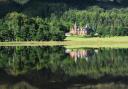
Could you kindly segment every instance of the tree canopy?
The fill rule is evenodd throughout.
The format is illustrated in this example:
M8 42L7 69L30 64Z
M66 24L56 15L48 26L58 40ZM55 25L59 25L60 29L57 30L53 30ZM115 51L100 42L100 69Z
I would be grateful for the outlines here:
M1 9L0 16L1 14L0 27L0 35L1 41L21 41L39 40L37 41L43 40L47 41L52 40L59 41L64 40L65 36L65 33L68 32L75 22L80 26L82 27L86 25L87 24L89 24L92 29L101 36L123 36L128 35L128 9L126 4L127 4L127 0L78 0L80 1L74 0L10 0L11 3L0 5L1 6L0 11ZM11 12L13 13L8 13Z

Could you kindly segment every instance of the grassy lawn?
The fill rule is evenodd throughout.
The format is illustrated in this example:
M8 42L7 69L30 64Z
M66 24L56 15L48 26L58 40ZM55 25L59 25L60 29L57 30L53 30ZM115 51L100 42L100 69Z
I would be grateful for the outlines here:
M83 47L92 47L96 48L101 47L105 47L120 48L128 48L128 36L120 37L112 37L108 38L110 37L101 38L95 37L91 38L79 37L73 36L75 37L68 37L64 40L66 41L58 41L60 42L52 41L48 41L50 42L44 41L35 41L19 42L0 42L0 46L51 46L60 45L64 45L68 48L72 48Z
M64 40L69 41L71 41L73 44L75 41L75 45L69 45L65 46L68 48L72 48L87 47L94 47L95 48L104 47L119 48L128 48L128 36L123 36L113 37L109 37L101 38L97 37L87 38L83 37L79 37L73 36L75 37L68 37Z
M102 38L104 37L101 38L97 37L87 38L83 37L71 36L72 37L68 37L64 40L69 41L100 41L104 42L102 41L107 42L105 41L109 42L111 41L114 42L128 42L128 36L120 36L110 37L106 37Z

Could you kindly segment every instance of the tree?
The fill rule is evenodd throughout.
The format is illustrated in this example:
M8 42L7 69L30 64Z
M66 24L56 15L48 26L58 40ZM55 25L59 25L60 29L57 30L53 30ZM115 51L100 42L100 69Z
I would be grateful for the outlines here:
M7 14L4 20L5 21L4 23L7 27L7 29L3 31L2 32L1 38L2 37L4 33L4 35L8 35L8 38L7 38L3 40L14 39L12 40L8 40L11 41L28 41L35 40L39 41L43 40L44 41L48 41L53 40L60 41L65 39L65 33L62 28L62 25L61 24L59 25L56 24L50 25L50 22L43 19L39 17L37 17L31 18L21 13L13 12L8 14Z

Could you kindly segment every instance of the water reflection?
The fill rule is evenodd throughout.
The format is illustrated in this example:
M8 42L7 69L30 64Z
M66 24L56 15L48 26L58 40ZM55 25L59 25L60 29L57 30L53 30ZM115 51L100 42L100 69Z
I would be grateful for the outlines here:
M128 79L128 49L114 49L106 48L108 49L103 48L97 49L88 48L76 49L67 49L61 46L57 46L53 47L46 46L44 47L0 47L0 89L79 89L108 89L106 88L113 89L127 89Z
M83 59L81 58L86 59L86 62L90 56L93 56L95 52L98 53L98 50L94 49L73 49L75 50L71 49L66 49L66 53L69 54L70 58L74 60L76 63L78 59Z

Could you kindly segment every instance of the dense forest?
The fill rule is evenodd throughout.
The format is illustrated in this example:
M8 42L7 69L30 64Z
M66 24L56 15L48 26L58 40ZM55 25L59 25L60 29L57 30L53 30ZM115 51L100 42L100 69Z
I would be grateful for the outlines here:
M33 18L31 18L23 14L15 12L11 13L7 14L7 15L1 22L2 25L1 26L0 35L1 33L0 37L1 41L33 41L31 40L36 41L42 41L40 40L46 41L44 40L48 41L51 40L58 41L63 40L65 39L65 35L63 30L62 30L60 25L55 25L51 23L47 23L46 21L41 18L37 17Z
M43 40L48 41L50 40L61 41L65 39L65 33L69 31L70 27L72 27L75 22L80 26L85 26L87 23L94 30L92 34L98 33L100 37L101 36L127 36L128 34L128 10L127 6L128 1L126 0L81 0L77 1L73 0L0 0L0 11L1 9L0 16L1 17L0 24L0 40L3 41L27 41L36 40L40 41Z

